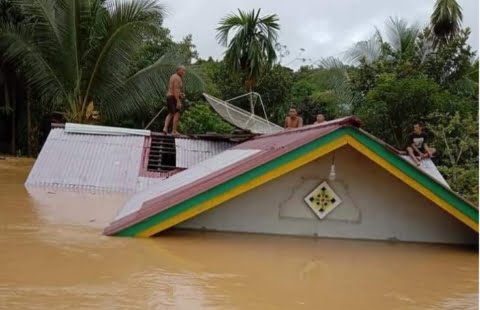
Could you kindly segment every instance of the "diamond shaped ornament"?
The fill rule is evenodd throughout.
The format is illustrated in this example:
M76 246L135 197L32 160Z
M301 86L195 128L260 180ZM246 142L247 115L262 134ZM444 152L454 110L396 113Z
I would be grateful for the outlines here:
M330 187L326 181L324 181L308 195L304 199L307 204L317 216L321 219L325 218L329 213L339 205L342 201Z

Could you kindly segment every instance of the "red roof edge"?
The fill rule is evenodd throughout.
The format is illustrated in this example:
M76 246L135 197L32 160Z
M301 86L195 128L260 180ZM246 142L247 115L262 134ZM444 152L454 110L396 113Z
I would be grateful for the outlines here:
M340 127L349 126L359 128L363 125L361 121L358 117L354 116L345 117L324 122L320 124L316 124L306 125L302 127L294 129L286 129L286 130L270 134L259 135L253 138L256 139L260 139L274 136L283 135L286 133L290 133L299 132L310 130L313 128L318 128L334 126Z

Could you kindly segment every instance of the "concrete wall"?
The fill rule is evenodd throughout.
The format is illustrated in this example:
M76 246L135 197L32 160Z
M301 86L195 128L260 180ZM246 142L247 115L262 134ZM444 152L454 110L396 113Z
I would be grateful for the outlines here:
M341 199L342 203L322 220L318 219L304 201L304 197L328 177L331 159L330 154L275 180L261 186L177 226L177 227L226 231L265 233L343 238L452 243L476 243L477 235L473 231L389 173L347 145L336 152L335 156L337 179L328 183Z

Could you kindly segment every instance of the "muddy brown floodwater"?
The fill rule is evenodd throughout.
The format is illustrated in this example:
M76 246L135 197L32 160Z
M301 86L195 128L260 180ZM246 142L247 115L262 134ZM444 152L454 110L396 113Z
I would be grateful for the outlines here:
M101 236L102 230L127 198L123 195L87 194L49 190L28 191L22 186L34 161L22 159L0 160L0 309L286 309L478 309L478 256L476 249L433 245L297 238L236 234L173 231L155 239L138 239Z

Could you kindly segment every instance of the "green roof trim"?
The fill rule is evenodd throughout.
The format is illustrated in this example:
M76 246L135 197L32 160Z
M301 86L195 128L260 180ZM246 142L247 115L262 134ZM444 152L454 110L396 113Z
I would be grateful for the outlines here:
M478 209L442 185L427 174L421 171L384 147L381 143L378 142L357 130L349 127L347 130L349 134L362 144L410 177L432 192L440 198L464 214L471 219L478 223Z
M353 127L343 127L325 135L311 142L278 157L273 160L240 175L182 202L118 232L114 235L121 236L134 236L147 229L170 218L186 211L240 185L244 184L276 168L303 156L315 150L346 135L350 136L395 167L420 184L431 191L440 198L478 224L478 209L473 206L436 181L407 162L397 155L388 150L385 146Z
M251 170L241 175L227 181L211 189L197 195L165 210L125 229L116 233L115 235L122 236L133 236L167 219L185 211L213 198L223 193L262 175L273 169L298 158L341 137L346 133L345 128L341 128L305 145Z

